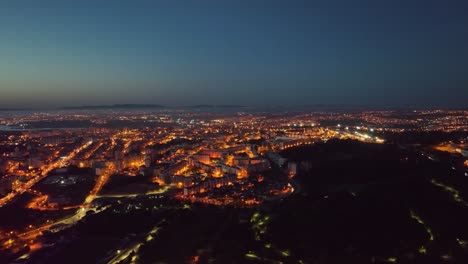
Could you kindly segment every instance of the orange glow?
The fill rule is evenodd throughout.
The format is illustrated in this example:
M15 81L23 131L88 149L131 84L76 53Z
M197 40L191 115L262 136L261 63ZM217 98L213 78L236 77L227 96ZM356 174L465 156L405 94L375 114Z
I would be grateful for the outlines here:
M241 171L237 173L237 178L240 179L247 178L248 176L248 174L246 170L244 169L242 170Z
M218 178L222 177L222 176L221 172L216 170L213 174L213 177Z
M190 262L191 264L195 264L199 262L199 256L197 255L198 256L193 256Z
M38 197L31 200L31 201L26 207L30 209L41 210L41 211L52 210L56 210L56 208L52 207L51 206L47 204L48 196L49 195L42 195Z
M234 156L230 155L228 155L225 164L226 162L226 165L230 166L234 166L233 165Z
M42 244L38 242L39 243L35 243L31 245L29 245L30 250L33 251L40 250L38 249L42 248Z
M263 175L259 175L258 178L258 182L263 182L264 180L264 176Z
M161 186L164 186L165 184L165 182L160 179L156 177L155 176L152 180L153 183L157 183Z

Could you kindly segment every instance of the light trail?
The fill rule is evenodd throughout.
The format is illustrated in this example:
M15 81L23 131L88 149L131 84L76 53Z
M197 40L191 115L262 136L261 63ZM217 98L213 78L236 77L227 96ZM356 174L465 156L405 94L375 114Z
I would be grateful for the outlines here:
M421 217L417 215L414 211L410 210L410 215L412 219L416 220L419 224L423 226L429 236L429 241L433 241L434 240L434 236L432 232L432 231L421 218Z
M435 237L430 227L428 227L426 223L423 221L421 217L414 212L415 211L410 210L410 217L418 222L425 230L429 237L429 241L426 244L419 247L418 252L422 254L426 254L427 252L427 248L426 250L427 244L428 244L433 241L434 241Z
M93 188L90 193L86 198L84 204L85 205L89 205L97 196L97 195L105 184L106 184L110 177L114 172L114 167L112 164L110 167L105 169L102 173L100 177L99 176L95 186Z
M461 204L466 207L468 207L468 203L460 196L460 192L454 188L452 187L439 182L432 178L431 183L434 185L441 188L445 191L451 193L453 198L456 202Z
M127 140L124 145L123 149L123 153L125 154L130 152L130 147L133 141L132 139L125 139Z
M142 194L117 194L101 195L97 195L96 198L133 198L142 195L151 196L149 195L154 195L163 194L168 191L171 187L167 185L165 186L164 186L160 189L152 191L147 192Z
M92 203L93 200L95 199L102 188L107 182L111 176L115 171L115 169L114 164L110 164L102 173L100 177L98 179L95 186L94 186L89 195L85 198L85 203L84 201L83 206L87 206ZM114 145L116 140L117 134L111 137L111 145Z
M33 240L43 235L43 232L49 230L56 232L66 229L71 226L75 224L86 216L87 213L92 210L96 213L99 213L109 208L109 206L105 206L99 210L87 208L81 208L75 212L75 214L49 224L46 224L34 229L17 234L14 238L9 239L10 242L7 248L8 249L14 250L15 248L19 250L21 248L26 244L28 244Z
M83 158L86 159L88 159L104 144L101 142L99 143L85 154Z
M133 253L137 254L141 246L142 246L147 242L151 242L149 241L153 240L154 235L158 232L160 228L156 225L154 228L149 231L145 237L145 240L142 242L139 241L134 243L130 246L128 247L124 250L119 250L117 251L117 255L108 262L108 264L116 264L121 262L125 260ZM131 264L137 263L138 255L134 255L129 263L133 263Z

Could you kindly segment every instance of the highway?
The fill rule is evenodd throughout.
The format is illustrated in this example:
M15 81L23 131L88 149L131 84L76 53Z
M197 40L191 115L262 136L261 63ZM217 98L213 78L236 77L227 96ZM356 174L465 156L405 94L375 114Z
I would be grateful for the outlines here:
M139 236L139 240L137 240L129 245L129 246L122 250L117 250L116 256L114 256L111 260L106 263L110 264L116 264L128 258L133 252L136 254L138 253L139 248L145 244L145 242L148 242L152 240L154 236L159 230L159 228L157 224L153 229L150 230L147 234ZM138 256L138 255L136 255L132 258L130 263L136 263Z

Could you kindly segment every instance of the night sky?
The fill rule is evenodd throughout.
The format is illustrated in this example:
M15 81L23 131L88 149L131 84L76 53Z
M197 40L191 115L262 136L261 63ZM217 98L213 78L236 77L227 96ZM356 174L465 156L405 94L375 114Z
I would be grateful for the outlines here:
M379 107L468 107L468 1L375 1L323 1L221 0L166 1L32 0L0 1L0 107L41 107L131 103L160 104L174 106L202 104L279 105L349 105Z

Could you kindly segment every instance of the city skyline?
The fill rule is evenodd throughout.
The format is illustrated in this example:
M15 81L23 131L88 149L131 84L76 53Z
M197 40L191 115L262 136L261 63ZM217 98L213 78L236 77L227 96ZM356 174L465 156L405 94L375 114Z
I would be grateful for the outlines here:
M28 111L0 114L0 215L9 216L0 218L0 263L7 263L253 263L315 263L318 258L324 263L438 263L447 259L451 263L467 263L468 235L465 227L468 220L467 180L468 176L468 110L422 110L400 111L393 110L311 111L251 111L247 109L228 111L208 108L155 111L150 109L107 111L72 109L65 111Z
M395 263L468 263L468 15L468 1L415 0L411 1L341 0L314 1L308 0L176 0L112 0L17 0L0 2L0 216L0 263L28 264L43 263L145 264L150 263L265 263L382 264Z
M8 26L0 28L0 35L7 40L0 43L0 84L2 108L53 108L67 106L126 104L158 104L170 106L183 106L203 104L223 105L228 104L252 106L337 105L376 107L428 107L455 108L465 107L468 99L468 75L466 71L468 58L467 4L460 2L445 3L443 7L435 1L427 1L376 3L370 0L351 4L339 0L322 4L305 1L284 2L278 1L239 2L191 1L172 3L141 1L136 2L113 1L112 5L87 1L74 2L68 1L17 1L0 4L0 22Z

